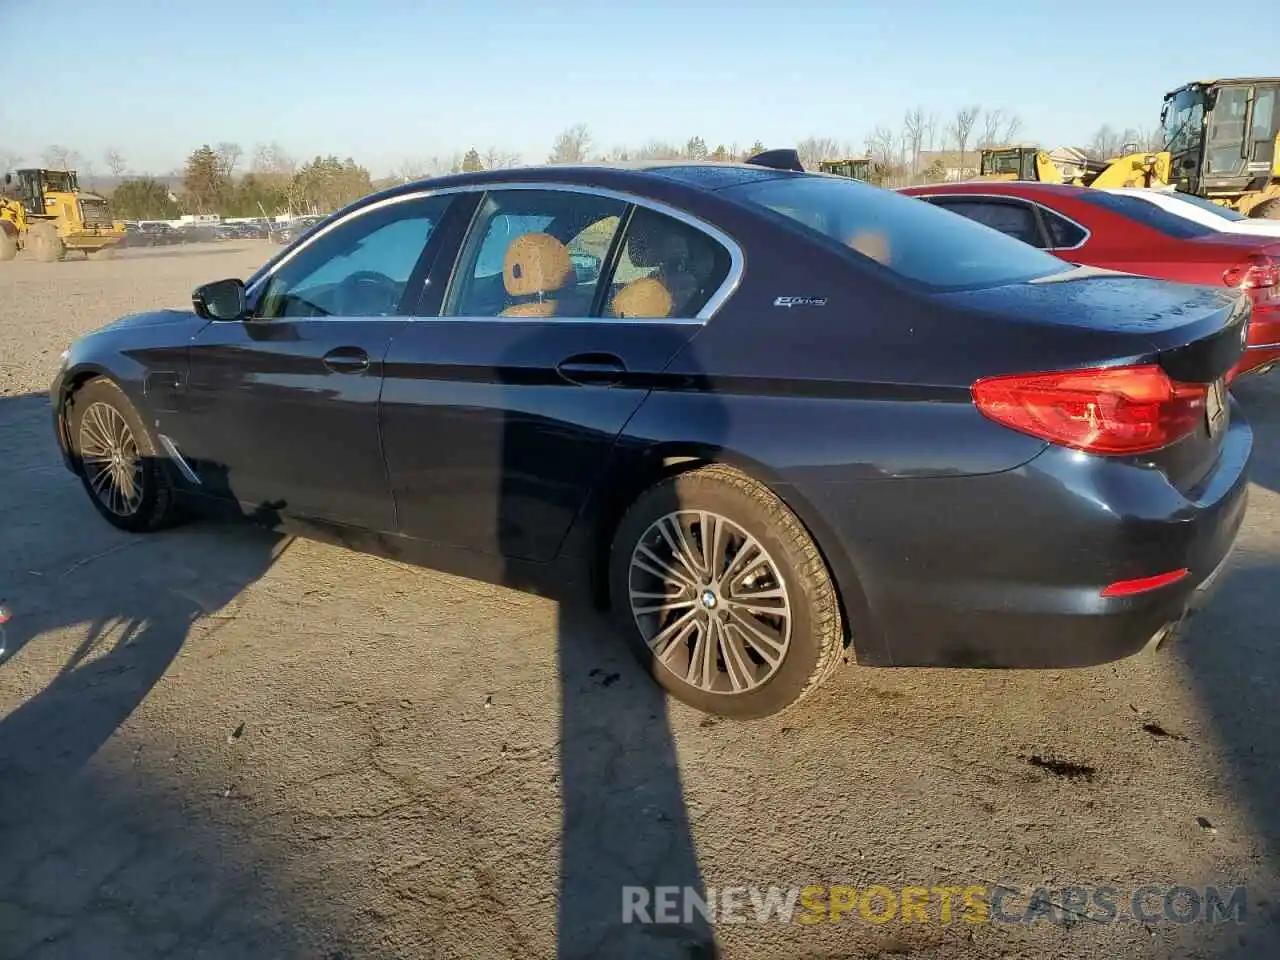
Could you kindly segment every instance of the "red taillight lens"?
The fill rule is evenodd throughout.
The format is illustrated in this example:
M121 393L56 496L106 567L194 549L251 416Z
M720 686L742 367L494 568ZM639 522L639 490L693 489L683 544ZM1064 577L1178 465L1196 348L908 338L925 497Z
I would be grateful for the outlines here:
M1189 569L1185 568L1180 569L1153 576L1128 580L1118 581L1109 585L1101 591L1101 596L1105 598L1131 596L1155 590L1175 583L1185 578L1189 573Z
M1250 254L1245 260L1225 271L1223 275L1223 281L1225 285L1245 290L1262 290L1280 286L1280 262L1262 254Z
M1145 365L991 377L978 380L971 389L975 405L989 419L1053 443L1097 454L1130 455L1150 452L1169 445L1195 431L1204 422L1207 385L1173 382L1160 366Z

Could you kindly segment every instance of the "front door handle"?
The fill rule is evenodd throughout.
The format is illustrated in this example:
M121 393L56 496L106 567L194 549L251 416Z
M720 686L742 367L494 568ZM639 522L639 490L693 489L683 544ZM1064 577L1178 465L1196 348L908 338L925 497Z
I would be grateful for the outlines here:
M603 353L582 353L568 357L557 365L556 370L565 380L576 385L611 386L621 383L628 369L622 359L613 354Z
M370 367L370 359L368 354L363 348L347 346L333 349L324 355L323 362L327 369L335 373L354 374L364 373Z

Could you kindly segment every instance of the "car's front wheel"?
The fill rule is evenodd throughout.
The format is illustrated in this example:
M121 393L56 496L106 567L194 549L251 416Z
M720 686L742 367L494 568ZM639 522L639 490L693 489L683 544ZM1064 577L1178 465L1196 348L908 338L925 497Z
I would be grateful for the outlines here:
M809 694L843 662L844 634L837 595L825 563L811 537L791 510L767 488L732 468L713 464L664 480L641 495L625 515L615 535L610 557L610 590L613 610L633 649L662 686L675 697L705 712L741 718L761 717L778 712Z
M109 522L123 530L141 532L157 529L175 518L177 509L176 496L171 474L150 433L123 391L111 380L101 378L89 381L68 399L67 416L70 444L84 488L96 509Z

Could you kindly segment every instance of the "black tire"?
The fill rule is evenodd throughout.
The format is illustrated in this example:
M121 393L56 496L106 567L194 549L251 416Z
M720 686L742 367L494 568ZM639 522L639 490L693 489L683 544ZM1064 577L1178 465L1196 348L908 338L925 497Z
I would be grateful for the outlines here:
M82 483L91 503L110 524L130 532L150 532L170 524L178 518L177 491L168 461L159 451L157 443L120 387L108 378L97 378L87 383L69 397L65 413L71 448ZM134 478L142 490L136 506L124 513L110 508L94 487L95 472L92 463L86 463L85 450L88 437L84 429L85 418L99 403L114 410L126 425L141 465Z
M37 261L44 262L54 262L62 260L65 255L65 246L62 239L58 236L56 228L50 221L38 221L29 227L27 233L26 246Z
M1280 220L1280 197L1276 197L1263 202L1255 207L1250 213L1251 218Z
M675 698L707 713L742 719L770 716L802 700L830 676L844 660L844 633L837 592L819 550L795 514L769 489L737 470L723 465L710 465L661 481L642 494L624 515L615 534L609 558L610 599L614 618L630 647L658 683ZM740 692L717 692L687 681L659 661L649 646L632 608L633 554L658 521L676 511L711 511L760 544L783 586L790 606L790 641L771 673L754 687ZM754 652L754 668L768 669ZM688 640L671 647L692 651ZM692 597L702 587L686 587ZM738 570L751 570L752 563Z
M0 262L5 262L13 260L16 256L18 251L16 239L5 225L0 224Z

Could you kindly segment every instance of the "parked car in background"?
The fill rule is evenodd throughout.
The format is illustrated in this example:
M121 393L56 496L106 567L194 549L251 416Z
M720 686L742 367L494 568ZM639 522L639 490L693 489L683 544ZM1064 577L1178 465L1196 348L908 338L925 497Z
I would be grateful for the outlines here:
M167 223L154 221L140 223L138 228L140 245L147 246L162 246L175 244L183 242L183 237L177 230Z
M73 342L51 388L53 428L68 465L103 518L127 531L151 531L173 520L180 502L229 505L268 522L399 558L475 572L479 564L515 587L591 583L639 658L670 693L705 711L742 717L772 714L811 692L844 661L897 666L1071 667L1109 661L1164 641L1208 594L1244 519L1253 434L1223 382L1242 354L1248 299L1235 292L1084 269L919 201L851 180L748 165L675 164L643 169L562 166L476 173L405 185L369 197L301 237L246 280L217 280L195 290L192 310L136 314Z
M1207 199L1169 189L1159 189L1130 187L1126 188L1109 188L1106 192L1135 197L1169 212L1221 232L1235 233L1255 237L1280 237L1280 220L1271 218L1248 217L1231 208Z
M1098 189L1027 182L972 181L904 188L900 191L964 216L1075 263L1182 282L1222 287L1247 293L1252 304L1247 351L1233 371L1232 378L1251 373L1263 374L1280 362L1280 237L1220 230L1168 210L1144 197Z
M317 224L323 221L324 217L314 216L303 216L284 223L276 223L270 237L277 243L286 245L295 241Z

